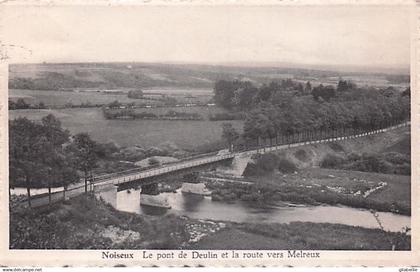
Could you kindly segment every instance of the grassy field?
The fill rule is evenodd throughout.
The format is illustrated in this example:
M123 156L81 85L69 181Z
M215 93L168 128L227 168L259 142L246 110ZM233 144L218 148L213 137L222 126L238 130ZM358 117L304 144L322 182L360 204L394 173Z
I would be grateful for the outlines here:
M137 113L152 113L158 116L164 115L169 113L170 111L174 111L178 113L194 114L198 114L203 118L201 119L209 120L210 115L211 116L215 116L213 115L223 113L229 112L228 111L222 108L214 106L209 106L211 107L205 106L199 106L195 107L166 107L144 108L138 108L134 110ZM108 110L112 113L113 112L119 112L120 110L121 109L116 109L114 110Z
M103 116L101 109L97 108L82 109L39 110L19 110L9 111L9 119L13 119L20 116L35 120L39 120L44 116L50 113L59 118L65 128L69 129L73 133L87 132L96 140L100 142L106 142L113 141L122 146L127 146L140 145L145 147L158 145L166 141L173 142L183 149L193 149L198 146L212 143L220 140L222 132L221 125L224 121L179 121L157 120L106 120ZM237 129L242 130L243 121L230 121Z
M33 104L38 104L42 102L47 106L61 107L69 103L75 105L79 105L83 103L100 104L107 104L116 100L122 103L151 104L155 104L159 101L146 99L133 99L127 97L127 90L121 90L126 93L109 93L93 91L82 91L78 92L74 91L65 91L33 90L11 89L9 92L9 99L15 101L20 98L24 99L26 103ZM145 98L163 98L159 95L152 95L155 94L163 94L170 98L174 98L179 103L206 103L212 98L212 89L168 89L158 88L160 89L146 89L144 92L151 95L146 95Z
M134 99L128 98L126 94L108 94L97 92L83 92L61 91L32 90L17 90L13 89L9 91L9 99L15 100L19 98L23 98L26 103L34 104L38 104L42 102L47 106L58 106L58 107L66 105L67 103L71 103L74 105L79 105L83 103L100 104L106 104L116 100L123 103L146 103L150 104L157 103L153 101L141 99Z

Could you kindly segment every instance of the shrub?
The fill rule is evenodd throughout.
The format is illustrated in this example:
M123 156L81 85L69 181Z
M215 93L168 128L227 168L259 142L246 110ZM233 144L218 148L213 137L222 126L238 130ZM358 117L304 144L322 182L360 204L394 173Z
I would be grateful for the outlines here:
M138 161L144 159L146 156L144 149L134 146L132 147L127 147L120 150L115 156L117 159L129 161Z
M167 141L160 144L159 144L158 148L163 151L163 152L168 154L172 154L180 149L176 144L170 141Z
M245 169L243 175L246 176L259 176L268 174L272 172L276 169L280 169L282 171L291 171L291 169L296 170L296 166L289 162L285 162L284 163L285 159L280 159L276 154L269 153L260 155L254 157L255 163L249 163ZM281 167L279 167L281 161L282 163Z
M409 175L411 175L411 165L409 164L404 164L399 166L394 169L394 174Z
M210 115L209 118L210 121L214 121L231 120L244 120L245 118L245 114L241 113L232 113L226 112L224 113L217 113L213 115Z
M361 159L361 156L358 154L353 152L351 153L347 156L347 159L350 161L357 161Z
M328 145L330 148L336 152L340 152L344 151L343 147L338 143L336 142L330 142Z
M256 163L251 162L249 163L248 163L243 173L243 176L247 177L256 176L264 175L264 173L256 164Z
M335 168L340 165L344 163L344 159L343 158L336 155L331 154L327 154L322 161L320 165L323 168Z
M168 151L167 150L163 150L157 147L151 147L147 149L145 153L146 153L146 156L166 156L168 155Z
M295 157L301 161L305 162L308 161L309 158L307 153L304 149L300 149L298 150L294 153Z
M363 169L364 167L364 171L371 172L375 172L388 173L388 171L390 167L390 165L385 162L378 154L369 154L363 153L362 158L361 165Z
M141 99L143 96L143 92L140 90L130 90L127 95L128 98L137 99Z
M152 165L150 166L154 165L158 165L159 164L159 160L156 160L158 159L151 157L153 158L150 158L148 159L149 165Z
M386 161L391 163L401 165L405 163L410 163L410 156L404 155L400 153L394 152L384 153L384 157Z
M298 170L297 166L292 162L291 161L284 158L283 158L279 160L278 167L279 171L283 172L284 173L292 173Z
M263 170L271 172L272 171L276 168L277 168L279 162L279 158L277 155L270 153L266 153L268 154L264 154L258 159L257 160L257 166Z

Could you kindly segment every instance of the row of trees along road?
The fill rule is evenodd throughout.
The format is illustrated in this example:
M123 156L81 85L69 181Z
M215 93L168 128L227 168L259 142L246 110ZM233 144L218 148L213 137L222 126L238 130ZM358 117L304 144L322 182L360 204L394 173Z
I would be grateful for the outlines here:
M410 119L410 87L401 92L391 87L380 89L381 88L360 87L349 81L340 80L336 86L325 86L321 84L313 88L310 82L303 84L290 80L284 80L257 87L250 82L232 81L220 81L215 84L215 100L218 105L232 111L242 111L246 113L246 118L243 131L241 135L229 124L223 124L223 137L230 148L233 144L237 146L259 146L261 140L271 142L279 137L286 138L298 134L313 137L330 133L336 136L339 130L342 134L377 129Z
M59 120L50 114L42 118L41 122L32 121L25 118L19 118L9 122L9 188L20 187L26 187L27 191L29 207L31 204L31 188L48 188L49 196L49 201L51 204L51 188L62 186L66 189L68 185L79 181L79 175L80 171L84 175L85 183L85 190L87 193L87 182L92 170L96 165L97 157L94 151L96 143L90 139L88 134L83 133L71 136L69 132L63 129Z

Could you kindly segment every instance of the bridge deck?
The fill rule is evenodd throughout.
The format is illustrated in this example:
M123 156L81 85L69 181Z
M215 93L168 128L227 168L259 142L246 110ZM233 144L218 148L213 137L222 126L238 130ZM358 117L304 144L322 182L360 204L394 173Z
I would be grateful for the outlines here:
M89 190L93 190L97 186L111 185L112 184L117 185L133 181L138 181L144 179L161 175L185 169L191 168L216 162L234 158L235 156L250 155L260 153L260 154L288 148L321 143L337 141L357 138L385 132L391 130L410 125L410 121L405 123L378 130L347 136L339 136L339 137L308 141L299 142L274 146L261 147L257 149L250 150L239 152L220 155L215 154L206 156L206 155L173 163L172 164L146 170L138 169L138 171L129 170L129 171L115 173L98 177L96 177L94 182L89 186ZM56 192L51 194L52 198L52 202L56 202L65 198L70 198L84 193L84 183L82 181L71 186L65 191ZM48 194L35 196L32 200L32 206L34 207L48 204Z
M409 125L409 121L407 123L394 126L369 132L362 133L357 135L343 136L332 138L317 140L299 142L274 146L263 147L256 149L222 155L213 155L179 162L166 166L164 166L147 170L143 170L136 173L124 174L103 179L95 184L113 183L115 185L136 180L139 180L150 177L157 176L179 170L185 169L233 158L236 156L257 154L258 153L265 153L283 149L307 145L328 142L338 141L362 137L385 132L394 129L404 126Z

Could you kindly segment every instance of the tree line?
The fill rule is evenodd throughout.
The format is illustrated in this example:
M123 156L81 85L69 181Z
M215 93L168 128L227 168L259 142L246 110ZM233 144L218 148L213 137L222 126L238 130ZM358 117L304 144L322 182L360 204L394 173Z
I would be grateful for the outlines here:
M284 80L280 82L272 82L257 88L251 82L229 81L220 81L215 84L215 100L218 105L233 111L241 109L247 114L242 135L233 130L232 126L225 124L223 128L223 137L230 147L234 144L241 145L256 141L258 145L261 140L271 140L299 133L305 133L309 134L317 132L343 130L371 130L381 128L409 119L410 115L410 89L408 88L403 92L399 92L391 87L383 89L360 87L349 81L340 80L336 86L325 86L321 84L312 88L311 83L302 84L291 80Z
M80 176L84 176L85 190L87 193L87 184L93 170L102 151L99 145L91 139L89 135L85 133L80 133L75 135L71 135L68 130L63 129L60 122L54 115L50 114L42 118L40 122L28 120L27 118L18 118L9 122L9 188L19 187L23 187L27 189L28 201L29 207L31 204L31 188L48 188L51 203L51 188L62 186L66 189L71 183L76 183L80 180Z
M33 104L33 105L26 103L24 99L23 98L19 98L16 102L12 100L9 100L8 103L8 108L9 110L24 109L46 109L46 105L42 101L37 104Z

